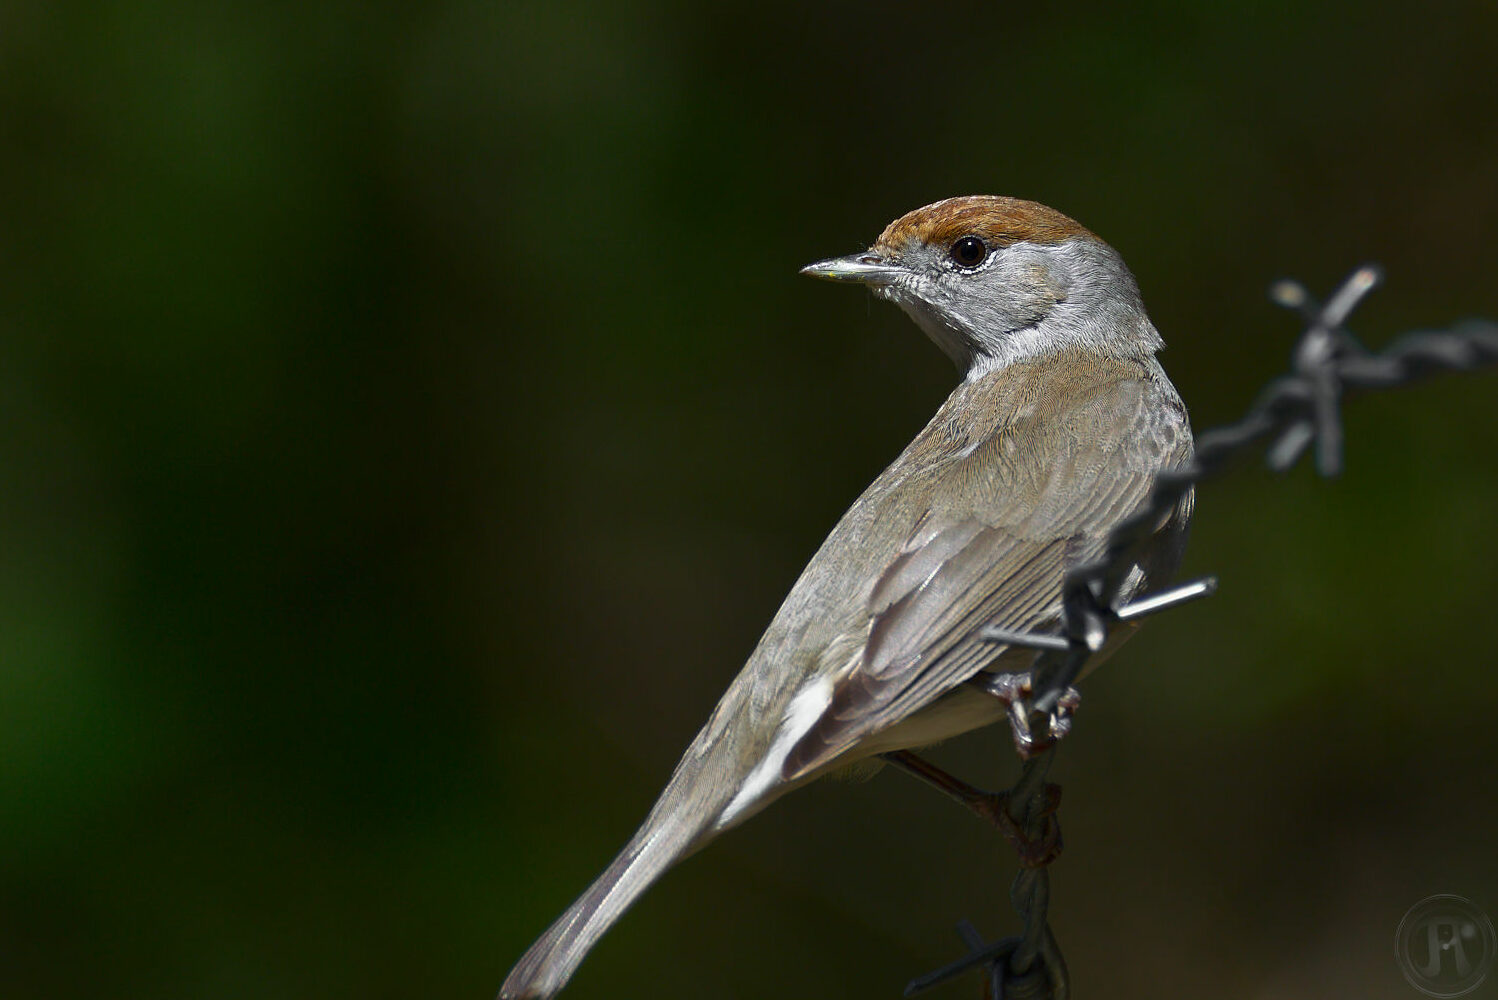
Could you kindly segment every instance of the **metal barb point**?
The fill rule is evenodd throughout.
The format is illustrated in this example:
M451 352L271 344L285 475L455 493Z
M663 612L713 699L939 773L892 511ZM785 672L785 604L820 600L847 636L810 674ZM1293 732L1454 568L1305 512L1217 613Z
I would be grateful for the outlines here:
M1381 267L1370 263L1360 267L1351 273L1332 295L1321 311L1321 321L1328 329L1338 329L1344 324L1351 313L1362 300L1382 282L1383 273Z
M986 942L969 921L963 920L958 925L958 932L969 950L968 954L929 973L910 980L903 992L904 997L913 997L958 976L979 965L1005 962L1022 941L1020 937L1007 937L990 943Z
M1276 305L1282 305L1286 308L1291 308L1298 313L1303 314L1313 305L1311 295L1301 283L1285 278L1269 285L1269 301Z
M1218 588L1218 578L1209 576L1158 592L1136 600L1118 610L1115 615L1123 622L1139 618L1214 594Z
M1270 448L1267 455L1267 463L1273 471L1283 473L1293 467L1315 436L1314 429L1308 421L1299 421L1286 428Z
M1308 290L1298 282L1291 279L1282 279L1272 284L1268 293L1273 302L1288 309L1304 310L1311 300Z
M998 626L989 626L980 631L979 636L982 640L1042 650L1066 652L1072 644L1063 636L1006 629Z

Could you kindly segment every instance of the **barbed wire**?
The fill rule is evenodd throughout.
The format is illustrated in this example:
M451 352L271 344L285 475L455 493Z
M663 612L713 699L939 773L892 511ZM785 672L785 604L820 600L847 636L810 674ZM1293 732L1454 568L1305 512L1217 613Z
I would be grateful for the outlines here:
M1414 331L1398 337L1377 353L1368 351L1344 326L1353 309L1382 281L1381 269L1369 264L1354 271L1322 305L1301 284L1286 280L1271 287L1271 300L1300 314L1306 326L1293 347L1291 371L1269 382L1240 421L1199 434L1191 462L1159 475L1146 506L1110 533L1102 558L1069 571L1063 589L1061 629L1055 634L1015 631L993 624L982 631L984 639L1039 651L1029 674L999 676L989 683L989 691L1006 702L1016 747L1023 761L1020 777L1006 793L986 794L944 774L922 773L930 766L909 754L887 754L887 759L941 787L994 822L1017 849L1021 867L1011 886L1010 899L1024 926L1020 934L988 943L967 920L957 925L968 954L907 984L905 996L913 996L977 967L986 966L991 1000L1067 1000L1070 988L1065 962L1048 922L1050 888L1047 867L1060 852L1059 787L1046 781L1059 739L1070 726L1071 684L1106 641L1110 628L1215 592L1216 578L1203 578L1122 604L1118 596L1141 548L1189 490L1268 437L1267 463L1278 472L1290 469L1314 442L1316 467L1321 476L1336 476L1343 466L1342 400L1351 392L1398 388L1437 373L1469 370L1498 362L1498 323L1472 319L1445 330Z

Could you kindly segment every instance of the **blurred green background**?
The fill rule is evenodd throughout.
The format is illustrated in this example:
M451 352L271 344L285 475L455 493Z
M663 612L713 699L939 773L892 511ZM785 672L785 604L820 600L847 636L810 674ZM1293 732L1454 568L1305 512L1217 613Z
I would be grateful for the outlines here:
M864 246L897 214L953 193L1014 193L1059 207L1114 243L1135 271L1198 429L1233 419L1285 361L1297 325L1263 295L1284 274L1323 291L1365 259L1390 273L1353 325L1369 341L1498 311L1498 4L1462 3L827 4L114 2L21 3L0 8L0 959L3 997L489 997L520 952L621 846L828 527L954 385L950 365L894 307L796 276L802 263ZM1456 377L1349 406L1347 474L1334 484L1245 466L1202 491L1186 573L1220 573L1221 595L1157 621L1093 679L1058 764L1068 851L1054 869L1053 919L1080 997L1412 997L1392 958L1398 918L1424 895L1454 891L1498 916L1493 564L1498 560L1498 375ZM885 997L957 952L956 919L1007 934L1012 853L977 822L896 773L798 792L672 873L600 944L569 997ZM937 757L974 779L1005 785L1016 769L1001 732L944 746Z

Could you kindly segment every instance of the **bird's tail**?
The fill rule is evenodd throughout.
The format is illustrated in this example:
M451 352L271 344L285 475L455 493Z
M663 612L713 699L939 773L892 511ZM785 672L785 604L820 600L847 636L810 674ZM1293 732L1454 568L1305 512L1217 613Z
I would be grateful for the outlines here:
M594 944L621 915L664 871L706 841L724 805L712 782L702 782L701 762L689 751L642 826L604 872L531 947L512 970L499 991L500 1000L550 997L562 989Z

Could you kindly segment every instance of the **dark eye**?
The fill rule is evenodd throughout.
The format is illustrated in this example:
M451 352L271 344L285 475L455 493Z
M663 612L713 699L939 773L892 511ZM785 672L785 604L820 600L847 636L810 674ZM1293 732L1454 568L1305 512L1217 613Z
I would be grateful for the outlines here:
M950 253L951 259L958 265L965 268L974 268L983 262L988 252L986 245L980 237L969 235L960 238L953 243Z

